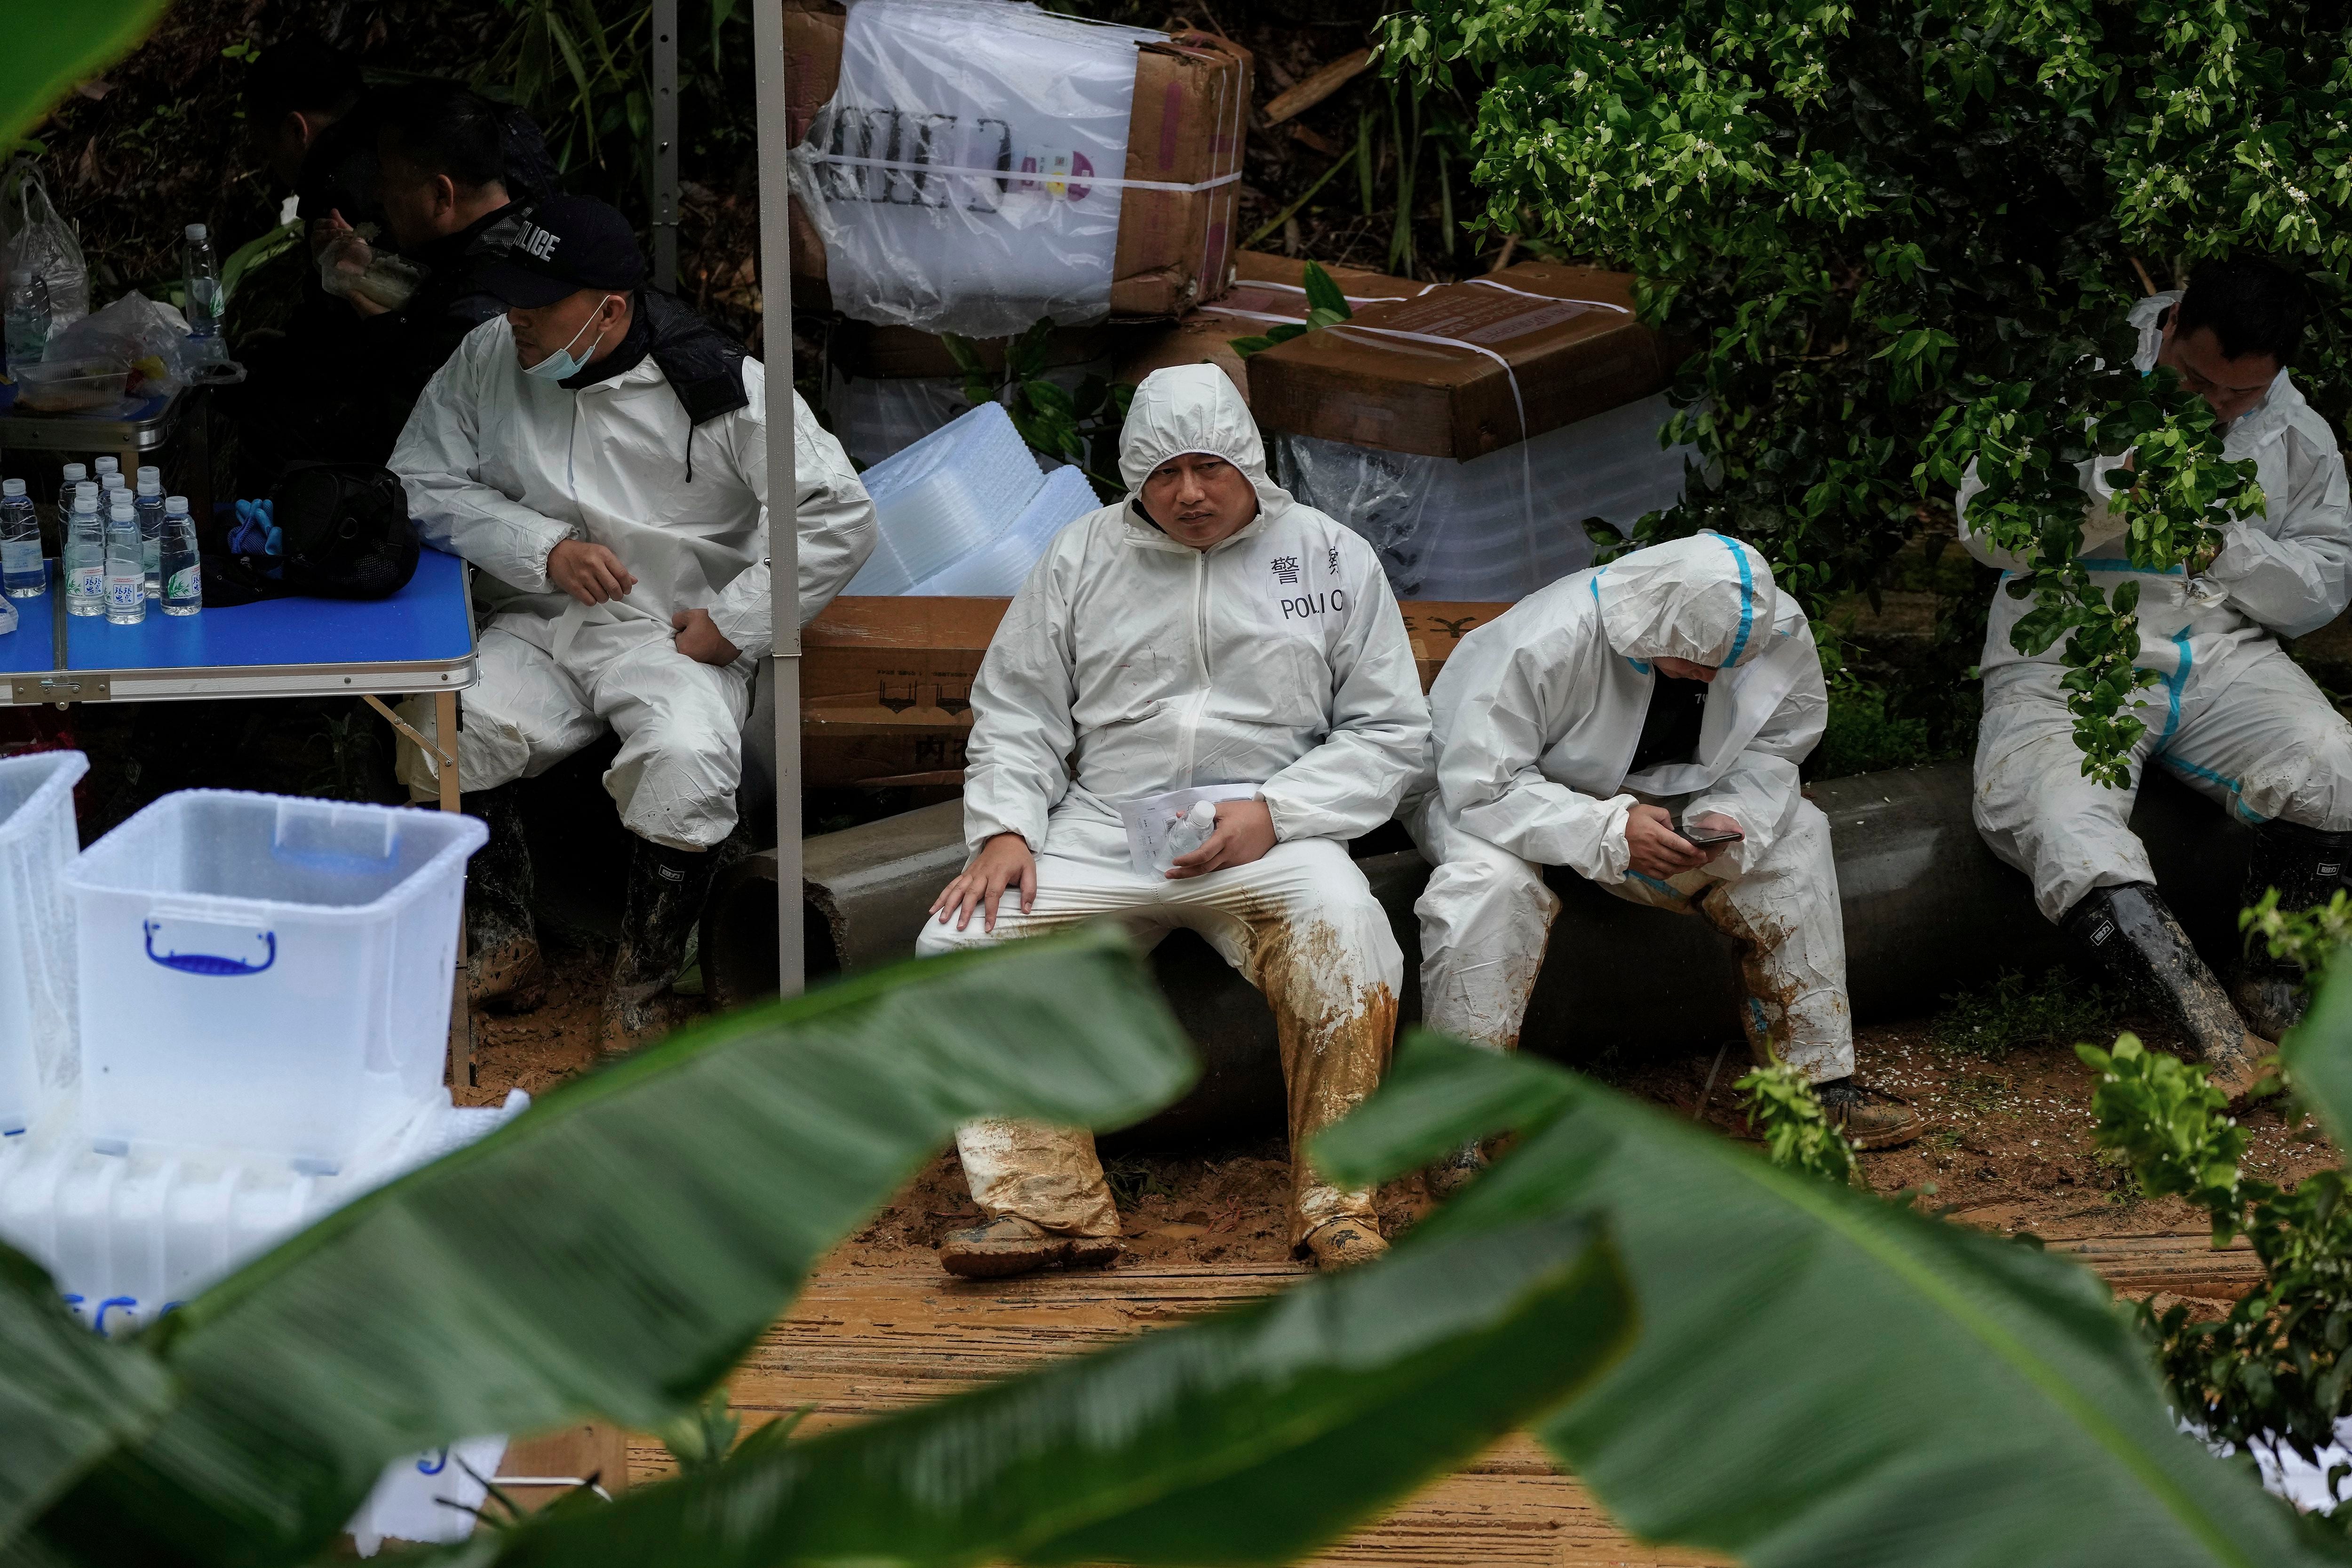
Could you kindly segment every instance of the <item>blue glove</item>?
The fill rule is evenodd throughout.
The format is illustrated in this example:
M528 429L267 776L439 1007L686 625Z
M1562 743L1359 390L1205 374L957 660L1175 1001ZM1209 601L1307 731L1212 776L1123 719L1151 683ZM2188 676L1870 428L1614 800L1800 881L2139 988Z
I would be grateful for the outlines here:
M274 523L272 500L265 499L257 500L238 500L234 503L237 521L227 535L226 542L231 554L276 558L283 555L283 531Z

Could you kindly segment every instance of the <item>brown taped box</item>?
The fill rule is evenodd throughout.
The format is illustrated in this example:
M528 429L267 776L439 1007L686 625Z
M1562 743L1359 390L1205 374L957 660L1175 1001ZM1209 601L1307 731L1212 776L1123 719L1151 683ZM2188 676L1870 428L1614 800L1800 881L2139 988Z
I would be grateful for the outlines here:
M1239 172L1254 76L1254 58L1246 48L1211 33L1187 32L1139 46L1123 178L1183 185L1201 184ZM1237 216L1238 181L1194 192L1127 188L1122 194L1110 301L1112 319L1169 320L1215 293L1228 272ZM837 86L846 12L822 0L787 0L783 19L788 64L786 118L794 145ZM805 308L831 309L824 253L815 231L794 203L791 243L794 302Z
M1491 278L1446 286L1412 299L1359 308L1350 324L1309 333L1256 355L1251 363L1253 410L1265 429L1433 457L1469 459L1650 395L1668 384L1676 356L1658 333L1633 320L1631 276L1548 263L1521 263ZM1460 347L1376 336L1354 327L1387 329L1475 345ZM1524 430L1511 385L1514 375L1525 414Z
M1116 362L1112 380L1134 384L1156 368L1210 362L1224 370L1246 400L1251 396L1246 360L1230 346L1234 338L1260 335L1283 321L1303 322L1307 309L1303 289L1307 260L1247 250L1235 253L1232 285L1217 299L1194 310L1171 326L1137 331ZM1326 267L1326 270L1352 303L1412 298L1432 287L1427 284L1353 268Z
M810 787L960 784L971 721L971 684L1010 600L1003 598L843 596L803 630L803 767ZM1424 690L1464 635L1510 607L1501 603L1406 602L1401 605Z

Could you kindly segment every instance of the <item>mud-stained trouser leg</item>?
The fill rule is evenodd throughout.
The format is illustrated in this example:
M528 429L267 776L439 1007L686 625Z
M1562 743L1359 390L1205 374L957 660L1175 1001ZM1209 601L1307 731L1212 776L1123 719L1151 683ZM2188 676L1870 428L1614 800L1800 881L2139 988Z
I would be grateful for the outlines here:
M1412 815L1409 825L1423 858L1434 868L1414 908L1421 933L1423 1018L1427 1026L1490 1048L1511 1050L1517 1045L1524 1016L1545 955L1549 931L1560 907L1559 899L1544 883L1541 868L1450 824L1433 795Z
M1745 1000L1742 1022L1755 1059L1760 1066L1778 1059L1801 1071L1817 1084L1853 1074L1854 1057L1841 910L1827 819L1811 802L1801 802L1788 829L1753 867L1737 879L1717 879L1706 868L1662 882L1633 872L1608 890L1631 900L1697 915L1739 944Z
M992 935L975 920L962 931L927 921L918 942L918 953L929 954L1048 931L1087 918L1118 917L1148 942L1179 928L1197 931L1265 994L1276 1020L1288 1095L1294 1173L1292 1241L1330 1219L1351 1218L1377 1226L1371 1191L1336 1189L1310 1169L1304 1152L1316 1132L1349 1111L1377 1087L1391 1049L1402 959L1383 911L1341 843L1308 838L1280 843L1257 863L1181 881L1144 879L1124 864L1039 856L1038 891L1029 915L1001 916ZM1119 1223L1088 1132L1024 1122L988 1121L960 1129L957 1142L976 1204L988 1215L1015 1214L1052 1231L1078 1236L1117 1236Z

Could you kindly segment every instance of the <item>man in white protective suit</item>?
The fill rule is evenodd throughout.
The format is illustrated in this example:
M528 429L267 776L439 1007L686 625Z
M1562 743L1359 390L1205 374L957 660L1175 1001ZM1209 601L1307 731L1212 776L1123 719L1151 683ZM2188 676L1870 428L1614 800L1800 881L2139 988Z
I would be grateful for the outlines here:
M975 678L965 788L966 835L973 858L940 895L918 945L926 955L1116 916L1148 941L1181 927L1198 931L1264 993L1275 1016L1288 1092L1293 1247L1328 1268L1384 1251L1370 1191L1339 1190L1312 1172L1306 1142L1374 1090L1391 1049L1402 954L1347 844L1390 816L1427 748L1428 714L1402 620L1373 552L1360 537L1272 483L1249 410L1222 370L1201 363L1154 371L1136 392L1123 429L1120 467L1130 497L1072 522L1058 534L1012 604ZM1088 1132L1031 1123L983 1121L959 1130L957 1148L983 1225L950 1235L940 1254L949 1271L971 1277L1018 1273L1053 1262L1099 1267L1118 1255L1119 1220ZM1207 841L1139 869L1121 811L1147 821L1169 793L1222 784Z
M624 217L603 202L557 195L534 207L496 281L514 309L472 331L425 388L392 457L422 538L470 562L491 616L479 639L478 685L462 694L457 750L467 809L489 822L492 838L469 868L470 989L477 1002L534 1005L542 969L530 911L531 877L513 789L612 731L621 746L603 781L636 842L599 1043L607 1053L626 1050L667 1030L688 1005L667 994L709 889L719 845L736 826L742 733L755 672L771 649L766 413L763 366L682 304L645 286L645 263ZM830 601L874 548L873 506L840 448L793 395L798 594L803 625ZM431 757L414 753L406 783L431 789ZM430 706L415 704L410 721L430 731Z
M2352 503L2335 435L2286 374L2309 311L2302 280L2258 258L2204 264L2186 289L2143 298L2128 316L2140 333L2137 368L2169 367L2226 422L2225 457L2257 462L2266 510L2231 521L2212 559L2163 574L2134 568L2108 475L2129 464L2129 453L2083 464L2086 520L2080 552L2101 591L2139 582L2137 667L2162 677L2134 701L2146 730L2133 753L2130 788L2108 788L2084 777L2062 685L2063 637L2039 656L2020 653L2011 633L2032 602L1996 593L1983 651L1985 706L1975 764L1974 818L1994 852L2032 878L2041 910L2091 952L2103 971L2166 1011L2234 1098L2258 1081L2258 1061L2301 1015L2295 973L2257 947L2228 992L2188 942L2157 889L2147 854L2127 825L2144 768L2156 762L2255 828L2245 901L2274 887L2290 910L2324 902L2341 883L2352 837L2352 729L2276 640L2314 631L2343 613L2352 588ZM1969 526L1969 505L1980 488L1972 468L1958 492L1962 542L1979 561L2014 574L2028 563L1990 546Z
M1551 584L1461 639L1431 690L1435 763L1402 815L1433 871L1418 903L1426 1025L1495 1049L1514 1049L1559 901L1544 882L1545 867L1564 867L1623 899L1703 919L1738 944L1746 998L1742 1022L1757 1062L1784 1061L1808 1076L1830 1115L1859 1147L1883 1149L1917 1137L1921 1120L1908 1105L1857 1084L1838 890L1827 819L1800 794L1799 764L1822 735L1828 699L1809 624L1793 599L1777 590L1760 553L1724 535L1706 533L1642 550ZM1440 1196L1465 1185L1485 1164L1475 1144L1427 1173Z

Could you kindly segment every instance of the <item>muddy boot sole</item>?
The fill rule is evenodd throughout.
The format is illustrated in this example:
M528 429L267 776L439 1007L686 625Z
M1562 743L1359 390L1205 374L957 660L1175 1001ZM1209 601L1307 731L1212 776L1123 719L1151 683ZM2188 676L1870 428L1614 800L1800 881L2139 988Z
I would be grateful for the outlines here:
M1294 1250L1311 1259L1321 1272L1357 1267L1374 1260L1387 1253L1389 1247L1373 1223L1349 1219L1327 1221L1309 1233Z
M1116 1261L1124 1250L1121 1240L1107 1237L1073 1237L1049 1234L1034 1237L999 1241L959 1242L952 1240L943 1245L939 1257L942 1268L953 1276L968 1279L1000 1279L1025 1274L1058 1265L1070 1268L1104 1268Z

